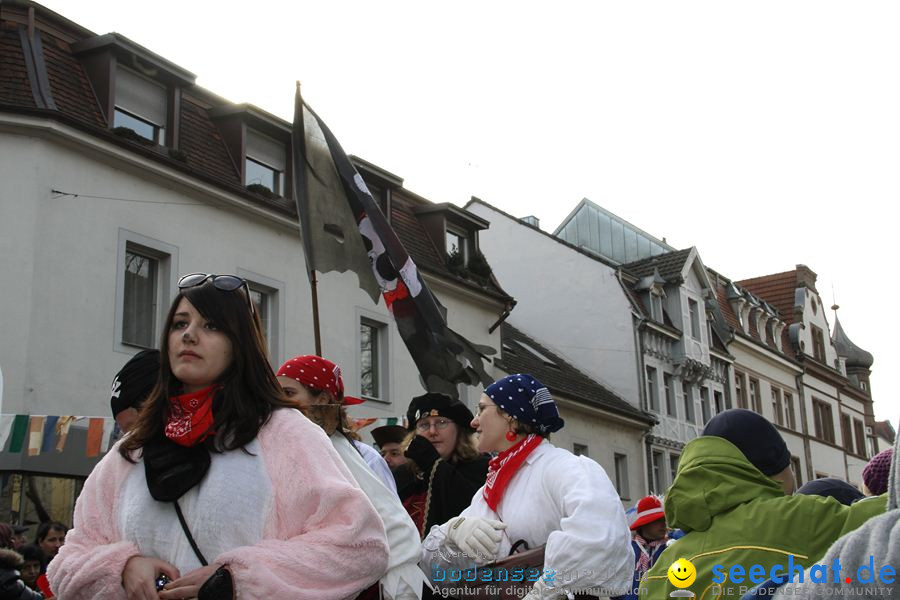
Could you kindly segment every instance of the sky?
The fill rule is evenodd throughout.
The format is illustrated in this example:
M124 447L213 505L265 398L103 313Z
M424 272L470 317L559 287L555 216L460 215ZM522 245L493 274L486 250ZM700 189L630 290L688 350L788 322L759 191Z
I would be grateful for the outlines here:
M403 178L405 187L433 201L464 205L473 195L515 216L537 215L543 229L552 232L583 197L589 199L677 248L697 246L704 264L735 280L808 266L818 274L817 287L825 305L840 304L840 321L851 340L876 356L871 378L876 418L899 424L900 404L890 386L890 374L900 361L900 349L886 333L893 329L887 318L900 291L893 264L900 151L900 35L900 2L777 1L642 2L422 1L219 2L158 0L139 4L108 0L44 0L43 5L99 34L115 31L197 75L197 84L235 103L247 102L291 121L295 81L301 81L304 98L328 124L345 149Z

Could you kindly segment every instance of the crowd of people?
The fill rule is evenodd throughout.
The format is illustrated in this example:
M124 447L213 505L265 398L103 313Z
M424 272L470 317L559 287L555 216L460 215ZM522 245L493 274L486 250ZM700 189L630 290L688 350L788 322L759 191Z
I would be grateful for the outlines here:
M71 531L59 522L40 526L35 545L25 545L21 527L0 526L0 600L56 597L74 600L101 598L134 600L331 599L525 598L529 600L605 597L663 599L674 590L666 571L681 557L696 567L696 596L710 598L715 567L726 564L774 566L789 556L803 568L835 553L842 557L872 549L884 565L900 557L895 544L882 537L898 522L897 466L888 452L874 458L864 473L866 495L840 480L818 481L796 491L787 448L776 428L756 412L728 409L710 420L701 436L685 446L674 482L664 497L642 497L628 517L606 472L596 462L553 445L550 438L565 425L549 390L530 374L509 374L483 389L475 415L458 399L431 392L410 400L405 426L388 424L371 432L380 452L359 440L345 408L363 401L345 394L340 367L323 356L294 356L274 372L269 365L259 319L244 279L198 273L182 277L164 325L160 350L137 353L115 377L111 405L124 435L90 474L77 501Z

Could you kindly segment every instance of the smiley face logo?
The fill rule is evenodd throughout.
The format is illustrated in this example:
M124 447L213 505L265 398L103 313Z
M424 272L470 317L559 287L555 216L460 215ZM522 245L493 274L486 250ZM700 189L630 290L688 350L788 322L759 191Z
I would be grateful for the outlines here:
M671 584L678 588L685 588L693 584L696 578L696 569L692 563L686 559L680 558L669 567L668 572L668 578Z

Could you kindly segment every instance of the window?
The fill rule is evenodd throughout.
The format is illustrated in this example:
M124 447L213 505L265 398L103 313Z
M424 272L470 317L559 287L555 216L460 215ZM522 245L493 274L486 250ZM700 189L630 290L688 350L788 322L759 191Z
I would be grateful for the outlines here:
M113 127L126 127L135 131L138 135L158 144L165 144L165 126L168 112L167 107L168 101L166 88L161 84L126 68L118 67L115 76L115 105Z
M658 386L657 381L657 370L652 367L646 367L647 375L647 399L651 410L658 412L659 410Z
M689 306L690 318L691 334L693 338L699 341L701 339L699 311L698 303L694 299L689 299L688 302Z
M588 456L588 446L583 444L575 443L573 445L573 454L577 456Z
M650 304L651 318L656 321L661 323L664 322L662 299L661 296L651 291L650 294Z
M686 382L683 382L682 387L685 411L685 420L691 423L695 423L693 389L690 383Z
M747 401L745 383L745 375L737 370L735 373L735 385L738 408L747 408Z
M853 445L852 432L851 417L846 414L841 414L841 427L843 447L847 453L853 453Z
M711 419L710 408L709 391L707 387L700 387L700 396L702 425L704 425Z
M669 481L674 482L677 473L680 455L670 454L669 459L670 477Z
M616 490L621 498L626 500L630 498L630 495L628 481L628 476L627 455L614 452L615 478Z
M665 484L663 480L664 474L664 452L655 450L652 453L652 480L651 484L653 489L651 491L658 494L664 492L664 488Z
M784 392L783 396L785 411L785 421L788 428L795 430L796 428L796 422L792 394L788 392Z
M284 143L254 130L247 129L246 138L244 185L247 186L255 184L264 186L274 194L279 196L284 194L283 175L285 168L285 147Z
M791 456L791 465L792 469L795 479L795 483L798 488L802 485L801 466L799 457Z
M822 440L833 444L835 440L833 420L833 414L831 405L814 397L812 400L814 420L814 429L816 437Z
M751 403L751 409L760 414L762 414L762 407L760 393L759 381L753 378L749 378L749 391Z
M715 414L718 414L724 411L725 409L723 398L723 394L718 391L714 391L713 394L714 402Z
M122 343L148 348L155 348L157 306L158 270L158 259L130 249L125 254L123 322L122 320Z
M454 230L448 229L446 232L446 250L448 257L458 255L459 259L464 266L467 262L467 250L466 237L464 233Z
M675 405L674 392L672 385L672 378L670 374L664 373L663 377L664 379L664 391L666 406L666 411L669 416L677 416Z
M856 437L856 453L862 457L866 457L865 431L863 421L854 418L854 430Z
M384 326L363 318L360 327L360 354L361 360L360 383L362 397L377 399L381 397L381 373L382 359L380 350Z
M811 325L811 333L813 348L813 355L814 359L824 363L826 362L826 358L824 341L824 337L822 329L814 325Z
M134 348L156 348L159 340L159 328L165 319L172 289L171 272L177 272L177 247L119 228L117 252L116 296L114 322L114 347L116 351L130 354L134 354Z
M783 426L784 424L784 413L782 405L782 399L781 390L773 385L771 391L773 413L774 415L776 424Z

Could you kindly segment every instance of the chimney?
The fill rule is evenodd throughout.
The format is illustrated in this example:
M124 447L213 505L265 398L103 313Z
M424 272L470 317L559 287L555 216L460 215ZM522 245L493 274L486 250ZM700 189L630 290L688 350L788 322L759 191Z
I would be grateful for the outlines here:
M815 285L817 277L816 273L814 272L805 265L801 264L796 264L796 287L805 287L817 293Z

